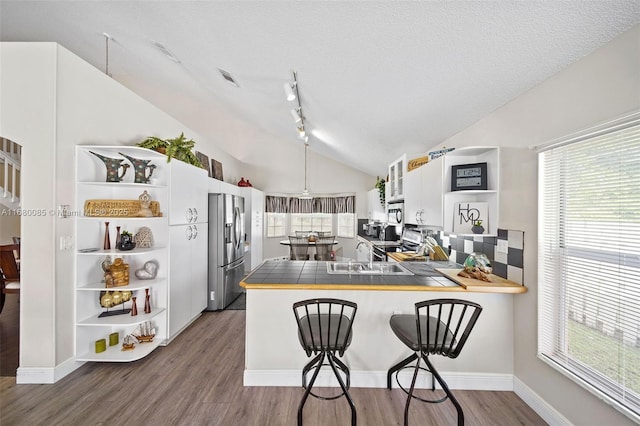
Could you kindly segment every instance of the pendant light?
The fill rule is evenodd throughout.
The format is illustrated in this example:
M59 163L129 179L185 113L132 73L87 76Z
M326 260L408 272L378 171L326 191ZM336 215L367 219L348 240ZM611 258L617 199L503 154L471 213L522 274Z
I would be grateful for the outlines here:
M308 144L309 143L305 142L304 146L305 148L305 152L304 150L305 155L304 168L304 189L302 193L298 198L298 199L303 200L308 200L312 199L312 197L309 192L307 188L307 156Z

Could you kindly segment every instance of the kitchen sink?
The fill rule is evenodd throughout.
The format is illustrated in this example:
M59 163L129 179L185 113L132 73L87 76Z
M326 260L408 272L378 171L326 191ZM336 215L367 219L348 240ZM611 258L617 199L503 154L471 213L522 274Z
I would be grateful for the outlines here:
M397 263L385 262L374 262L371 266L367 263L355 262L327 262L327 272L330 274L369 274L392 275L415 275Z

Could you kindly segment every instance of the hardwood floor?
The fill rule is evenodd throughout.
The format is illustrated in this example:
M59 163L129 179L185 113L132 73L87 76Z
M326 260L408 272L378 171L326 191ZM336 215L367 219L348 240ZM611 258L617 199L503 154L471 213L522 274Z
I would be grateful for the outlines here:
M19 294L7 294L4 306L0 315L0 376L16 377L16 370L19 364Z
M245 310L207 312L168 346L159 348L146 358L132 363L88 363L54 385L15 385L15 377L0 377L0 425L82 425L109 424L148 425L296 425L297 407L303 392L302 388L284 387L243 387ZM466 425L542 425L547 424L512 392L454 391L465 411ZM356 405L359 425L385 426L402 424L405 394L400 390L352 388L351 395ZM350 425L350 411L345 399L326 401L309 398L304 411L304 425ZM455 410L451 403L429 404L414 402L411 407L410 425L456 425Z

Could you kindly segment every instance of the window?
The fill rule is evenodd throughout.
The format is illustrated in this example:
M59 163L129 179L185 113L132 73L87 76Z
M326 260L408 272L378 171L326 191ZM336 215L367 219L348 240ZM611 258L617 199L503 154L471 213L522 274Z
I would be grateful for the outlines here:
M267 233L267 237L281 237L286 235L285 228L286 230L286 213L280 213L266 212L267 223L267 227L266 231Z
M539 357L613 405L636 421L640 421L640 113L638 113L542 148L539 157L539 336L538 347Z
M290 215L291 219L291 234L293 234L297 231L327 231L332 232L332 214L308 213L301 213L295 214L293 213Z
M355 214L351 213L340 213L336 215L338 223L337 228L338 229L337 236L347 238L353 238L355 235Z

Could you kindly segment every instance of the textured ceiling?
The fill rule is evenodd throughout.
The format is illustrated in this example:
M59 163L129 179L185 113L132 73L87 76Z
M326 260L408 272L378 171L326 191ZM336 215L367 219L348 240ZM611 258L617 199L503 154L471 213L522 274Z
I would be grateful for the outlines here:
M296 70L307 128L321 136L310 135L310 149L373 175L385 175L387 163L404 153L425 152L640 22L640 1L522 1L328 2L312 1L298 2L86 1L0 1L0 41L55 41L100 69L105 71L105 33L110 34L109 71L114 78L212 141L225 141L222 148L242 161L256 165L264 160L269 140L300 146L290 110L296 105L286 101L283 86ZM218 68L231 72L241 87L233 87L219 75ZM153 42L163 43L179 60L177 64L161 53Z

